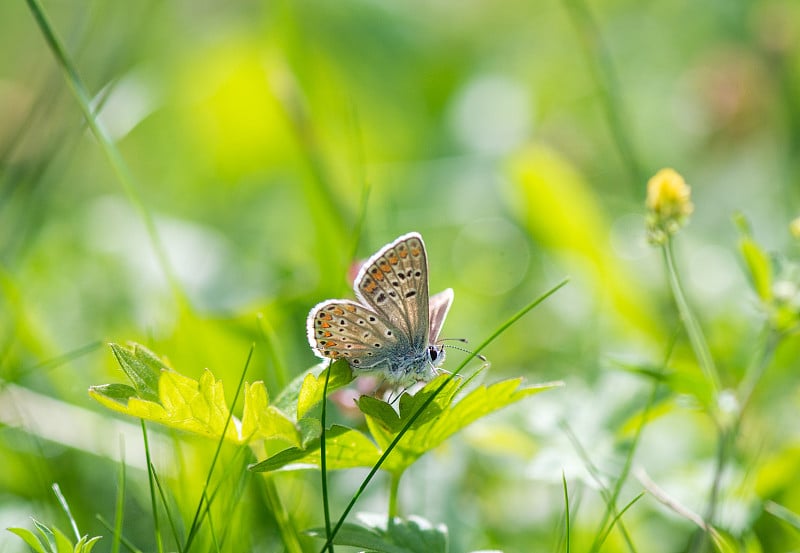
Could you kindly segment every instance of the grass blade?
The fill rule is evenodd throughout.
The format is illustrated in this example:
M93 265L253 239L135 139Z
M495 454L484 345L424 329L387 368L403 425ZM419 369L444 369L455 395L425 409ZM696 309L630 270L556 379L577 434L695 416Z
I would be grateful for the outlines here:
M130 202L138 212L144 224L156 257L177 301L181 305L187 305L188 301L170 265L166 251L158 233L152 216L140 197L130 170L104 127L98 122L92 109L90 96L69 56L46 16L39 0L26 0L29 8L52 53L65 75L66 81L84 115L87 124L100 145L102 151L117 177Z
M559 283L527 305L507 320L486 339L472 351L440 386L427 399L409 419L372 468L359 487L337 522L321 551L326 550L344 523L347 517L357 501L379 469L409 429L438 395L461 370L484 349L507 329L534 308L540 304L569 282L567 277Z
M567 483L564 471L562 469L562 481L564 497L565 509L565 549L566 553L570 553L570 509L568 489Z
M199 520L206 496L206 492L209 488L212 475L221 451L222 445L233 415L233 410L243 387L244 381L253 353L255 345L251 344L234 396L226 421L217 444L215 452L207 474L200 500L187 536L187 542L182 550L184 553L189 551L192 543L198 531Z

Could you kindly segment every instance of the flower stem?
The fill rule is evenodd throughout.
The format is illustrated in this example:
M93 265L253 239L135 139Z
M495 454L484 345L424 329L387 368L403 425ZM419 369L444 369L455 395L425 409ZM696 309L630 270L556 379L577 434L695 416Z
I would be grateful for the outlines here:
M664 244L662 249L666 266L669 283L681 320L686 330L690 343L701 369L712 388L714 398L720 390L720 379L708 346L699 323L693 313L686 298L680 278L677 270L673 252L672 241L668 238Z

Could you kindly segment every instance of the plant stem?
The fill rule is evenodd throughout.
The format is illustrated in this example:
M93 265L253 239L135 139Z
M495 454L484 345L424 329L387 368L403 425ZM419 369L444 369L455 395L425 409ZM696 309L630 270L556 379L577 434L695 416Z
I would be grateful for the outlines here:
M687 301L676 265L673 252L672 241L668 238L662 249L670 286L679 314L687 333L690 343L701 369L712 388L712 397L715 401L720 388L720 379L702 330Z
M273 479L273 475L268 473L264 473L263 483L266 500L277 523L284 547L288 553L303 553L303 549L298 538L296 530L293 525L289 514L282 502L276 486Z
M151 506L154 522L154 528L155 536L158 552L163 553L164 550L162 541L157 509L156 495L156 487L154 481L154 476L155 470L151 461L148 437L144 419L140 419L143 436L144 445L148 470L148 476L151 500Z
M388 515L390 523L395 517L399 516L398 501L399 484L401 478L400 474L391 473L390 480Z

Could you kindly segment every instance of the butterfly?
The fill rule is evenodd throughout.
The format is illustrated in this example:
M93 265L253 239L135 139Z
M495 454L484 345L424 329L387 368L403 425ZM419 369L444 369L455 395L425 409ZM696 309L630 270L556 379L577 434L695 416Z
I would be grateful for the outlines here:
M353 287L358 301L338 299L325 301L312 308L307 318L307 332L309 344L318 357L330 359L345 359L356 374L367 373L382 377L389 386L406 388L418 381L429 381L435 377L445 358L444 347L438 341L439 334L454 297L453 289L448 289L429 297L428 268L425 246L420 233L412 232L403 235L385 246L367 260L356 276Z

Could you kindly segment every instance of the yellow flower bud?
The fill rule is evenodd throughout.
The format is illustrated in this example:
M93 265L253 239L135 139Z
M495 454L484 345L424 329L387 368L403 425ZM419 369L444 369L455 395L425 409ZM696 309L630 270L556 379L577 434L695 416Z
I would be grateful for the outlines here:
M648 181L646 205L649 211L647 219L648 237L651 242L657 244L663 244L669 236L677 232L695 208L689 199L691 190L681 175L669 167L661 170Z

